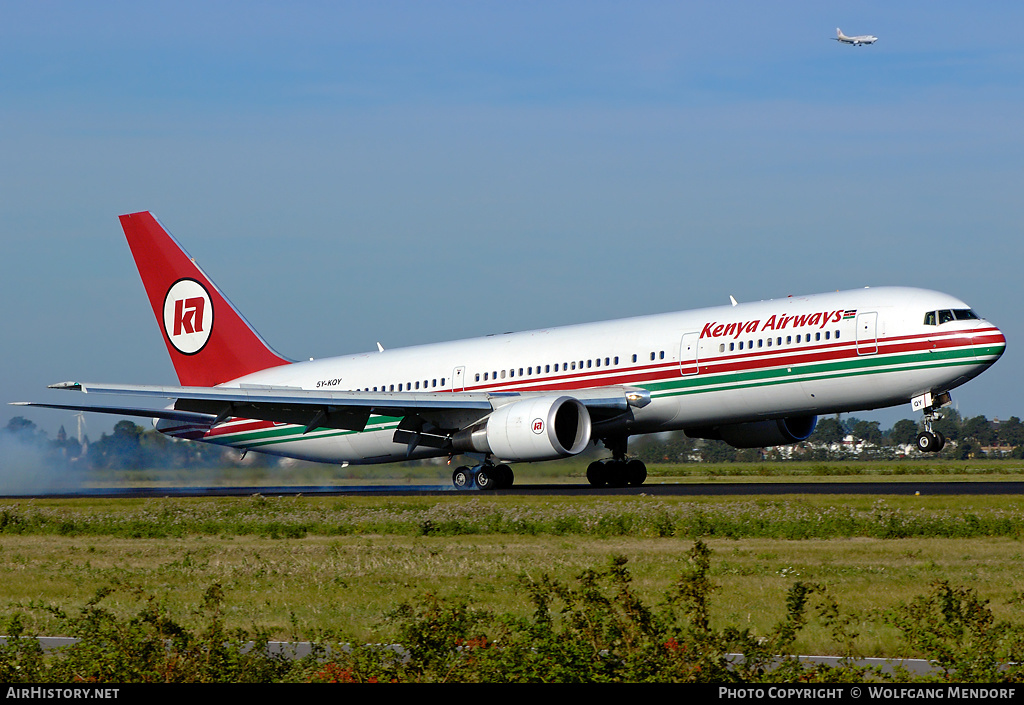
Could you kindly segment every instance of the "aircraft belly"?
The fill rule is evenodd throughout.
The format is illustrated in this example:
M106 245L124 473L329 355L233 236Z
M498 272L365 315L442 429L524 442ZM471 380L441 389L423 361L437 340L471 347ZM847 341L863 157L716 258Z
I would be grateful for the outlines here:
M406 447L392 442L397 419L373 416L366 431L356 432L337 429L321 428L305 433L301 426L237 419L214 428L201 440L208 442L280 456L291 457L317 462L341 463L345 462L353 464L387 462L406 459Z
M752 388L708 390L704 392L677 397L676 411L669 425L673 428L690 428L697 426L755 420L769 416L791 413L806 413L812 402L807 392L799 382Z

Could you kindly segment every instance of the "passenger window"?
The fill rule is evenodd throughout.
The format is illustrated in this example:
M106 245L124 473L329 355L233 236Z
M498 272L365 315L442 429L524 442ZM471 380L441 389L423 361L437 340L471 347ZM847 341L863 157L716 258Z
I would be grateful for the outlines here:
M719 350L720 352L721 353L725 351L725 345L723 342L720 346Z

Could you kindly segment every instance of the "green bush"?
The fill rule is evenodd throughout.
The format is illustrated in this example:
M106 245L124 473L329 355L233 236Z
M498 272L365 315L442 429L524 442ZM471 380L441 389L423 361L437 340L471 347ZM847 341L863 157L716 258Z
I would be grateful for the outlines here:
M0 646L0 681L8 683L79 682L388 682L587 683L610 682L858 682L915 679L903 670L890 674L844 662L835 667L802 663L793 653L798 634L813 620L828 629L840 653L852 657L854 616L845 614L821 585L797 581L788 589L785 617L764 635L733 626L715 627L712 598L717 588L711 579L711 551L698 539L688 553L688 564L659 605L646 605L633 590L626 558L616 556L605 568L585 570L569 585L544 576L519 580L534 607L529 617L495 614L460 601L446 602L431 594L394 608L383 618L396 636L396 644L356 645L324 636L312 639L312 654L300 659L270 652L265 631L227 630L224 625L225 596L219 584L209 587L195 613L196 629L171 619L155 598L124 584L102 590L72 616L57 607L47 607L77 644L44 653L36 639L26 634L21 613L6 617L7 642ZM928 655L937 670L917 679L962 682L1020 682L1024 673L1024 626L1007 621L996 621L986 603L969 590L938 582L929 593L883 615L883 620L901 631L908 648ZM134 614L121 618L103 604L115 597L137 603Z

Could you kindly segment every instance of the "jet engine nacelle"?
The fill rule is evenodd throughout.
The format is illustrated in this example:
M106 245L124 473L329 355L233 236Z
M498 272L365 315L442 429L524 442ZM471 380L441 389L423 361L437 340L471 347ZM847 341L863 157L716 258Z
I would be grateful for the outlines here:
M459 432L453 438L453 449L457 452L470 452L489 453L504 461L541 461L568 457L583 452L591 438L591 420L588 410L579 400L566 396L549 396L524 399L499 407L482 423Z
M687 431L687 436L722 440L736 448L757 448L791 444L806 440L815 429L817 416L800 416L788 418L719 426L712 428Z

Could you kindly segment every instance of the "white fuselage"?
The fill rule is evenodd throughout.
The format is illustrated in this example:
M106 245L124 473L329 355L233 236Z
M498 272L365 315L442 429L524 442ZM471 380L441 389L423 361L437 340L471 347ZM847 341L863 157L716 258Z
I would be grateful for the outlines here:
M652 403L634 410L625 432L630 435L813 414L826 414L899 405L923 393L947 391L980 374L1002 354L1006 341L997 327L975 317L926 324L927 312L970 310L964 302L945 294L917 289L885 287L830 293L530 331L301 362L261 371L220 386L271 385L337 391L486 392L543 391L571 394L572 390L618 385L649 389ZM212 428L197 440L326 462L375 463L446 454L432 448L417 448L409 457L407 445L392 441L398 418L372 416L364 431L321 429L306 433L304 427L235 418ZM169 434L197 438L179 424L163 421L157 426Z

